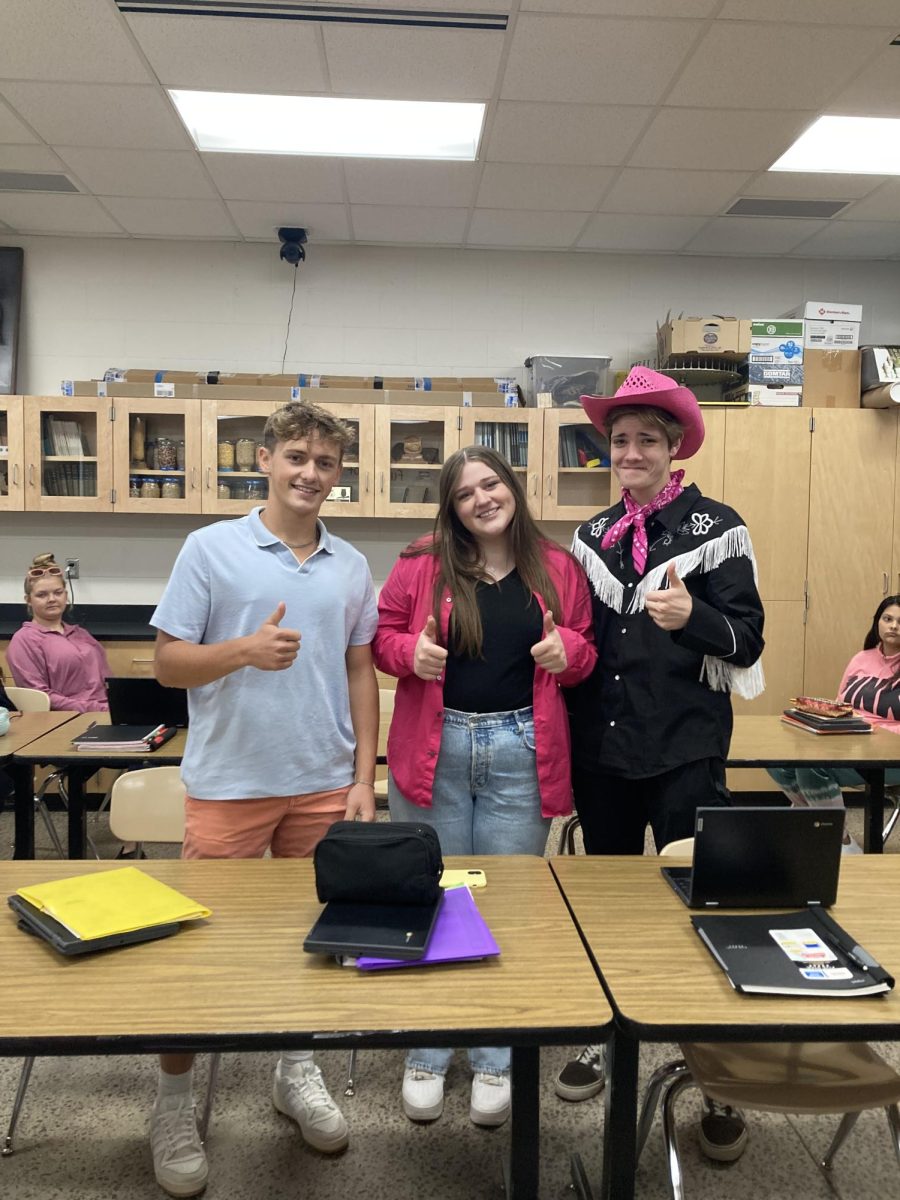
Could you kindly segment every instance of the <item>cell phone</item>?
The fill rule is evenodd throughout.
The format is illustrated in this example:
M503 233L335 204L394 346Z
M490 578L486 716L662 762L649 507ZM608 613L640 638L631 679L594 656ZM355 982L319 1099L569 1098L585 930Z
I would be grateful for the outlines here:
M442 874L439 885L443 888L465 886L472 888L482 888L486 886L486 877L484 871L477 869L445 869Z

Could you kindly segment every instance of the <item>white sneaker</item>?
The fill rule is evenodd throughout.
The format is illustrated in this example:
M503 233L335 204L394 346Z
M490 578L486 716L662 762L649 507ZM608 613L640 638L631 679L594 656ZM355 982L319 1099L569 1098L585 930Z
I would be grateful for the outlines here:
M345 1119L326 1089L320 1069L310 1061L291 1066L287 1071L283 1071L281 1063L276 1067L273 1084L273 1103L278 1110L296 1121L304 1139L309 1145L323 1153L332 1153L342 1150L348 1143L348 1129Z
M408 1118L415 1121L427 1121L436 1120L442 1113L444 1101L444 1076L416 1067L407 1067L404 1072L402 1088L402 1099L404 1111Z
M853 836L848 834L846 835L849 840L843 842L841 850L843 855L853 855L862 854L863 850Z
M488 1126L498 1126L506 1121L510 1112L511 1088L509 1075L484 1072L477 1072L473 1077L470 1106L470 1120L477 1125Z
M208 1162L197 1127L192 1096L188 1093L182 1097L171 1098L162 1104L158 1098L152 1110L150 1121L150 1137L156 1181L172 1197L194 1197L205 1189L208 1177Z

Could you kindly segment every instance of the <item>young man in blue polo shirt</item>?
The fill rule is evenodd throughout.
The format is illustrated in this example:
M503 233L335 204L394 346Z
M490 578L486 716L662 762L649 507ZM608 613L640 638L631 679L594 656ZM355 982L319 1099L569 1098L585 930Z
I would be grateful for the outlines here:
M365 557L347 543L329 534L317 514L339 476L350 429L321 407L295 403L276 411L267 422L258 464L270 480L267 504L240 519L220 522L189 534L151 623L157 628L156 676L163 685L188 688L190 721L182 773L187 792L184 858L224 858L309 856L328 827L337 819L375 820L374 773L378 727L378 691L370 647L377 624L376 594ZM158 1094L150 1124L156 1181L172 1196L194 1196L204 1189L209 1171L193 1113L191 1055L162 1055ZM282 1052L274 1073L273 1100L277 1109L296 1120L306 1142L322 1152L340 1151L347 1143L347 1123L328 1093L311 1051Z

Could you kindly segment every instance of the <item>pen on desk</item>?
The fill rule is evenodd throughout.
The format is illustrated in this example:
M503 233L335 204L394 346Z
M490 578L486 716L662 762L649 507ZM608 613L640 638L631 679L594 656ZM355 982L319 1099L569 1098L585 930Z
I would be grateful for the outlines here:
M844 930L818 905L810 905L815 920L819 922L826 934L826 941L834 948L844 955L856 966L862 971L867 972L872 968L877 968L881 965L857 943L851 943Z
M169 727L160 727L148 741L148 748L152 750L158 749L176 735L177 729L174 725Z

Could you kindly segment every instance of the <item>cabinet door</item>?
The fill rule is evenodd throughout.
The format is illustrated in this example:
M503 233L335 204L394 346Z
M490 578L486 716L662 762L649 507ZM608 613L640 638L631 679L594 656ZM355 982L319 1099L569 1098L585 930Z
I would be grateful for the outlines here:
M543 420L541 411L536 409L478 408L461 409L462 421L460 440L462 446L479 445L491 448L499 452L508 460L523 486L532 515L537 518L541 516L540 478L542 467Z
M885 588L885 576L891 570L896 461L896 414L888 410L816 410L812 447L808 573L808 607L804 693L833 697L847 662L859 650Z
M113 448L115 510L124 512L197 513L201 512L201 429L200 404L194 400L147 399L114 399Z
M148 677L153 676L153 665L155 645L154 641L128 641L115 639L109 640L103 638L102 642L113 676Z
M355 517L368 517L374 515L375 427L374 406L370 404L336 404L329 405L329 410L350 426L352 431L352 440L345 453L340 480L322 507L321 514L324 519L338 516Z
M60 512L99 512L112 510L112 462L110 400L103 398L78 398L25 396L24 401L25 470L25 508L29 510Z
M704 407L702 412L705 429L704 441L699 451L687 461L673 460L673 469L683 468L685 472L684 485L695 483L703 494L712 499L722 501L724 492L724 474L726 411L721 408Z
M0 397L0 511L22 510L24 505L25 486L23 428L23 397L6 395Z
M203 512L234 516L243 515L266 500L268 495L268 479L258 468L257 451L262 442L264 426L269 415L284 404L277 401L210 400L202 401L202 489L201 506Z
M595 428L581 409L544 409L542 502L541 517L545 520L583 521L609 506L620 494L618 486L611 474L608 439Z
M375 515L382 516L429 518L437 513L439 475L443 462L459 445L460 410L456 407L390 404L375 407L375 472L376 476Z

